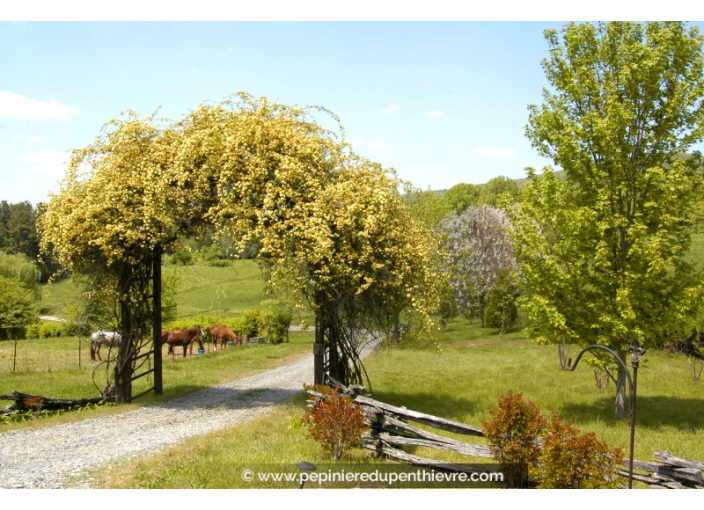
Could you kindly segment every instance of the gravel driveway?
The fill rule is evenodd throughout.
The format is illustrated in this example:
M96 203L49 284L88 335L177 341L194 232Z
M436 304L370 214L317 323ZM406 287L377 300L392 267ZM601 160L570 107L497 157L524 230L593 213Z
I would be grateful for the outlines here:
M0 488L46 488L89 487L90 480L71 481L105 465L110 462L149 455L190 438L252 419L264 413L273 406L301 392L304 384L312 381L313 361L312 357L250 377L199 391L190 395L160 404L124 413L33 430L15 430L0 435Z

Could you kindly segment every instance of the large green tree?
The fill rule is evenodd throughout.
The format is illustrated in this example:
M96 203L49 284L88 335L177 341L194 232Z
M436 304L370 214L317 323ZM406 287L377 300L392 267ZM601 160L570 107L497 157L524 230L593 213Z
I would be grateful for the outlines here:
M558 180L548 168L540 177L532 170L522 206L512 209L516 252L531 297L524 303L536 327L528 331L540 341L606 345L626 358L626 348L637 335L642 344L651 345L685 326L694 312L699 286L691 267L682 259L690 242L689 220L692 202L702 177L695 172L696 160L679 158L704 136L704 84L701 34L680 22L568 24L559 32L549 29L545 34L551 54L542 64L550 86L545 92L542 106L531 106L527 135L540 154L551 159L565 171L565 182ZM617 415L623 416L624 374L619 371L617 390Z
M494 207L500 207L505 200L519 201L521 195L521 191L519 186L516 181L503 176L497 176L489 181L481 187L478 202L479 205L488 205Z
M23 284L20 280L0 275L0 339L23 338L27 327L36 321L39 310L38 300L32 291Z
M450 209L457 214L462 214L467 208L479 205L480 196L482 192L482 187L474 184L460 183L447 190L444 196L444 198Z
M35 262L25 255L18 253L10 253L0 250L0 275L9 278L20 281L25 288L31 290L35 297L39 299L40 293L40 272Z

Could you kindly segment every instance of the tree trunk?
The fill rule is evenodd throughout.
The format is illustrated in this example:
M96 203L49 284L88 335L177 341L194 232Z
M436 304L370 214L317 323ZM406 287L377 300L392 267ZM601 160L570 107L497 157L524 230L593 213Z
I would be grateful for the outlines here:
M317 312L315 320L315 332L314 355L314 384L319 385L324 385L324 370L325 348L323 321L320 312Z
M119 332L122 337L122 341L120 345L115 381L117 403L127 403L131 402L132 364L132 321L131 310L129 301L130 289L130 274L128 265L123 262L119 275L119 280L118 285L119 289L120 325Z
M617 419L624 419L625 417L626 384L626 375L623 368L619 363L616 384L615 414ZM620 353L619 353L622 359L626 359Z
M391 343L393 346L397 346L399 343L401 334L400 329L400 313L396 312L394 315L394 319L390 337Z
M348 377L348 362L347 358L342 351L342 346L339 344L343 341L342 334L338 329L339 325L338 321L330 321L331 323L327 329L328 333L328 341L329 371L331 376L344 384L349 384Z
M152 264L153 264L153 300L152 339L154 350L154 386L155 394L159 395L163 394L162 350L161 338L162 320L162 283L161 258L163 251L161 245L154 248Z

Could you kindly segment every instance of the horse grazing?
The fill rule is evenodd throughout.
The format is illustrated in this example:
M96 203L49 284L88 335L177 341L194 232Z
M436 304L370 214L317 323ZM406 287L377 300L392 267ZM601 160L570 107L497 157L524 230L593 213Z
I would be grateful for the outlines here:
M175 354L174 346L183 346L183 356L186 357L187 348L190 344L192 354L192 342L197 341L200 349L203 349L203 345L201 341L204 335L204 333L200 325L183 331L161 331L161 337L162 345L165 343L169 345L168 351L174 358Z
M224 325L213 325L210 329L210 335L213 340L213 344L216 349L219 341L221 349L225 348L228 342L228 339L231 339L235 345L240 345L242 344L241 340L231 329Z
M91 360L96 361L96 353L101 362L100 350L103 344L111 348L119 346L121 344L122 338L119 333L115 332L95 331L91 336L90 341L90 350Z

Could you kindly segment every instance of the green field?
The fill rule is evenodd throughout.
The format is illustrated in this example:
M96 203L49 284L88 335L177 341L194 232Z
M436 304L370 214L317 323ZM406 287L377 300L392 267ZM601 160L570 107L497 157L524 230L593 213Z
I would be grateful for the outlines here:
M255 260L237 260L224 267L212 267L204 264L182 265L163 265L163 279L175 279L176 287L174 292L178 305L177 318L186 318L199 315L214 314L226 315L238 313L267 304L272 298L264 292L261 270ZM78 291L70 278L43 287L42 304L42 312L47 315L63 317L68 306L79 302Z
M231 261L232 266L220 267L212 267L200 264L182 266L164 265L164 278L175 277L177 282L176 295L178 305L177 318L183 318L208 314L223 315L236 314L265 304L271 297L265 294L263 290L261 271L255 261L249 260Z

